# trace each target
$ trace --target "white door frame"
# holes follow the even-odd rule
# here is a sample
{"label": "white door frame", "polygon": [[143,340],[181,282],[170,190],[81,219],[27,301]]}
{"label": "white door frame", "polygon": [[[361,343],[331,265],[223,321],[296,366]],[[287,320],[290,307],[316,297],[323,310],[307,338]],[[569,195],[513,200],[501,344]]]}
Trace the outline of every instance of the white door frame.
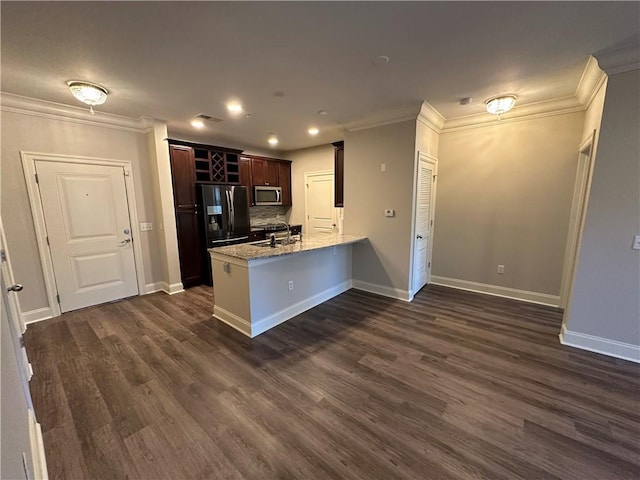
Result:
{"label": "white door frame", "polygon": [[36,171],[35,161],[43,161],[79,164],[123,167],[125,173],[124,178],[128,204],[132,235],[134,256],[139,294],[145,293],[145,279],[140,238],[140,234],[135,195],[133,174],[130,161],[57,154],[49,154],[20,151],[23,168],[34,224],[49,306],[53,317],[61,316],[61,310],[56,298],[57,293],[52,258],[46,240],[47,235],[43,209],[35,175]]}
{"label": "white door frame", "polygon": [[[335,182],[335,172],[332,170],[326,170],[322,171],[304,172],[304,190],[305,194],[304,227],[304,233],[311,233],[311,229],[309,227],[310,220],[309,217],[309,191],[308,187],[309,181],[309,177],[315,176],[326,175],[332,175]],[[336,230],[337,228],[338,216],[338,212],[336,210]],[[336,209],[336,207],[333,208]]]}
{"label": "white door frame", "polygon": [[[418,184],[420,161],[425,161],[433,165],[433,174],[437,177],[437,170],[438,160],[437,158],[418,151],[416,155],[414,170],[413,195],[412,202],[412,218],[410,244],[409,287],[409,301],[412,301],[416,292],[414,284],[414,256],[416,231],[417,211],[417,197],[419,185]],[[435,222],[435,214],[436,192],[437,184],[434,180],[432,184],[431,203],[430,207],[431,209],[430,216],[434,224],[430,231],[430,236],[427,255],[428,261],[431,262],[432,256]],[[430,278],[430,268],[428,274]]]}
{"label": "white door frame", "polygon": [[577,255],[580,247],[591,184],[596,131],[594,129],[592,133],[579,147],[579,156],[571,210],[569,227],[565,251],[560,293],[560,307],[566,309],[570,295],[577,264]]}

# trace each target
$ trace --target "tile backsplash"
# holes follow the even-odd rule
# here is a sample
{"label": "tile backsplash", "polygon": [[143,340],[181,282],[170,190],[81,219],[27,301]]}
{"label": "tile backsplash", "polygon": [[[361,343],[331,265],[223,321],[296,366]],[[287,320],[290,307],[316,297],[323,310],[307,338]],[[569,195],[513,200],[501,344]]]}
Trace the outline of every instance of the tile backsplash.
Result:
{"label": "tile backsplash", "polygon": [[251,226],[256,226],[270,224],[280,222],[286,222],[286,217],[287,207],[275,206],[255,206],[250,208],[250,222]]}

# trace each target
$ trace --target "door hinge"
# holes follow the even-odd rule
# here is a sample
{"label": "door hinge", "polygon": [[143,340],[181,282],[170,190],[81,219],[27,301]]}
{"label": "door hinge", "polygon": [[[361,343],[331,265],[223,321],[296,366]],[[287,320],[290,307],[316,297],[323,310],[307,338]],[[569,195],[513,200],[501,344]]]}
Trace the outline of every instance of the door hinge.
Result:
{"label": "door hinge", "polygon": [[46,242],[49,247],[50,245],[50,244],[48,236],[44,237],[46,238]]}
{"label": "door hinge", "polygon": [[35,178],[36,184],[39,184],[39,178],[37,173],[34,174]]}
{"label": "door hinge", "polygon": [[428,262],[428,266],[430,269],[431,264],[432,263]]}
{"label": "door hinge", "polygon": [[128,178],[129,174],[128,170],[124,169],[123,168],[123,173],[126,178],[127,176]]}
{"label": "door hinge", "polygon": [[433,226],[433,220],[430,221],[430,226]]}
{"label": "door hinge", "polygon": [[5,250],[0,250],[0,260],[4,262],[8,261],[6,255]]}
{"label": "door hinge", "polygon": [[437,175],[433,175],[433,180],[435,183]]}
{"label": "door hinge", "polygon": [[56,299],[58,304],[60,304],[60,298],[59,294],[56,294]]}

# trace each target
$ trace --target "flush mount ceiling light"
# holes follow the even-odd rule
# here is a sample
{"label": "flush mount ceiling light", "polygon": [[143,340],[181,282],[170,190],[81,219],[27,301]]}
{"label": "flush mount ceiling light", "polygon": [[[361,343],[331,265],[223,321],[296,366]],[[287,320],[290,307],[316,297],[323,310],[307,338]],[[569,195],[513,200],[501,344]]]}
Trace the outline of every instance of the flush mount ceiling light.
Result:
{"label": "flush mount ceiling light", "polygon": [[271,134],[268,139],[268,143],[273,146],[277,145],[278,144],[278,140],[276,136],[273,134]]}
{"label": "flush mount ceiling light", "polygon": [[90,110],[92,114],[94,113],[93,108],[94,105],[101,105],[106,101],[108,93],[107,89],[99,85],[83,81],[68,81],[67,84],[74,97],[80,101],[90,106]]}
{"label": "flush mount ceiling light", "polygon": [[317,135],[319,133],[319,129],[314,127],[312,127],[308,129],[308,133],[313,136]]}
{"label": "flush mount ceiling light", "polygon": [[516,101],[517,96],[513,95],[503,95],[501,96],[493,97],[485,102],[487,112],[492,113],[490,114],[500,115],[512,109]]}
{"label": "flush mount ceiling light", "polygon": [[195,118],[190,121],[191,125],[195,128],[201,129],[204,128],[205,124],[204,125],[204,120],[200,118]]}

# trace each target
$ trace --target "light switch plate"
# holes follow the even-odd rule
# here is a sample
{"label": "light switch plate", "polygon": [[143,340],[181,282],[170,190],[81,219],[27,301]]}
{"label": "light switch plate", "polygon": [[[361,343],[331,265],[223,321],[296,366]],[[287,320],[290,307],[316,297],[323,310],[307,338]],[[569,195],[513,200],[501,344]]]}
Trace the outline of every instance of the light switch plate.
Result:
{"label": "light switch plate", "polygon": [[395,212],[394,209],[385,209],[384,213],[385,217],[393,217],[395,216]]}
{"label": "light switch plate", "polygon": [[140,230],[143,231],[151,231],[152,229],[152,223],[140,223]]}
{"label": "light switch plate", "polygon": [[633,242],[632,249],[636,250],[640,250],[640,235],[636,235],[635,237],[634,235],[634,240]]}

